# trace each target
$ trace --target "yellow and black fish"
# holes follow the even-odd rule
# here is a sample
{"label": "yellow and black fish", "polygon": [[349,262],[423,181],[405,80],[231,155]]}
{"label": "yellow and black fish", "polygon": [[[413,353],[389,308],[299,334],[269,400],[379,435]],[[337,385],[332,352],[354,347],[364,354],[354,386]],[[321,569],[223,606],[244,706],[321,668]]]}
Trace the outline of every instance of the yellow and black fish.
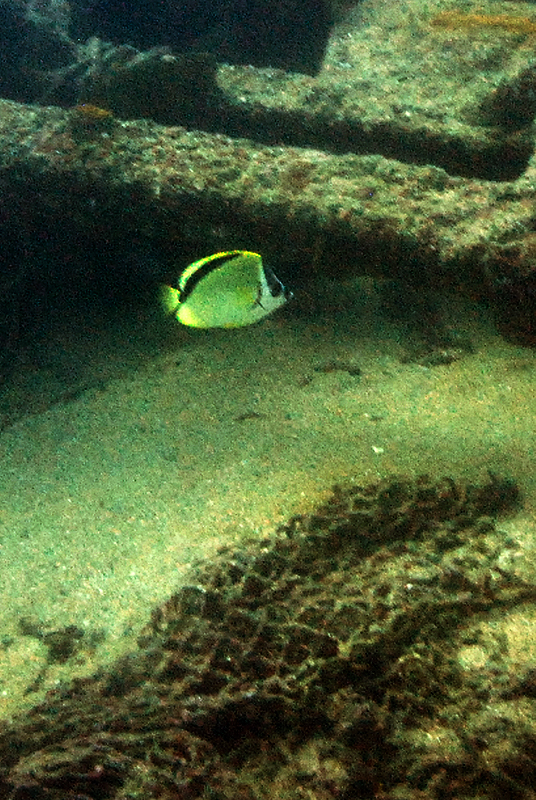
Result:
{"label": "yellow and black fish", "polygon": [[264,267],[260,254],[242,250],[234,250],[214,254],[190,264],[180,276],[177,289],[167,285],[162,288],[162,303],[166,313],[175,315],[181,324],[201,328],[221,327],[226,328],[242,327],[257,322],[285,303],[292,295],[268,267]]}

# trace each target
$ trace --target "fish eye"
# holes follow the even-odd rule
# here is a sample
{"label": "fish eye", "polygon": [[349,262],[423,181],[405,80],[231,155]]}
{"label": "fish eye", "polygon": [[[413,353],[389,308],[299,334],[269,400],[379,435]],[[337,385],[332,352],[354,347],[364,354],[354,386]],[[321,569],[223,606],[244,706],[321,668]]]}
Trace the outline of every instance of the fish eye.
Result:
{"label": "fish eye", "polygon": [[270,290],[272,297],[277,297],[284,293],[285,290],[281,282],[277,279],[275,279],[275,282],[270,286]]}

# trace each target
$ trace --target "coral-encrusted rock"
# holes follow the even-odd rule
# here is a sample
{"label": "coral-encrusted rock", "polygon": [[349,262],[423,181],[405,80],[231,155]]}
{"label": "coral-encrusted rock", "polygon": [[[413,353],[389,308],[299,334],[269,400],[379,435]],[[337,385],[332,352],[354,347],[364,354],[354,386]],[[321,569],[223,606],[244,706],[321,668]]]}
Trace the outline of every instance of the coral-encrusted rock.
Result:
{"label": "coral-encrusted rock", "polygon": [[463,485],[451,480],[398,480],[373,486],[340,488],[313,514],[294,518],[272,537],[239,550],[223,550],[216,561],[196,568],[192,581],[157,610],[140,638],[140,650],[117,664],[113,670],[54,693],[23,720],[4,727],[0,737],[0,795],[11,800],[125,798],[319,798],[474,798],[477,785],[479,798],[529,797],[536,768],[536,704],[531,676],[509,679],[506,658],[494,651],[480,672],[464,673],[459,656],[462,647],[478,639],[478,621],[494,610],[534,601],[536,589],[504,568],[505,537],[495,529],[492,516],[515,505],[518,487],[493,475],[485,486]]}

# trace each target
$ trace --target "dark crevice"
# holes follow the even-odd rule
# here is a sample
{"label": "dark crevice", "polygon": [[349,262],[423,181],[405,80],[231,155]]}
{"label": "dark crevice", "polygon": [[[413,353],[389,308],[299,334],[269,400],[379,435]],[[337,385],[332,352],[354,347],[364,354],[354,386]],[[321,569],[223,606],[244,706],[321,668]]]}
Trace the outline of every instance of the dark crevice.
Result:
{"label": "dark crevice", "polygon": [[208,51],[219,61],[259,67],[268,66],[312,75],[319,71],[330,32],[332,21],[330,5],[324,0],[279,0],[269,3],[264,0],[214,0],[208,4],[203,0],[184,0],[179,3],[169,0],[139,0],[129,4],[122,0],[89,0],[89,2],[73,3],[72,34],[81,40],[94,36],[120,45],[129,44],[143,51],[156,46],[167,46],[180,53]]}
{"label": "dark crevice", "polygon": [[305,120],[302,112],[292,113],[261,109],[245,109],[227,108],[199,120],[199,127],[206,131],[236,137],[245,137],[266,145],[282,145],[314,148],[335,154],[378,155],[417,165],[429,164],[442,168],[451,175],[495,181],[511,181],[521,176],[526,169],[533,150],[533,143],[528,133],[484,143],[477,149],[463,139],[446,137],[432,131],[416,130],[403,130],[388,122],[365,126],[359,122],[335,121],[331,118],[313,117]]}

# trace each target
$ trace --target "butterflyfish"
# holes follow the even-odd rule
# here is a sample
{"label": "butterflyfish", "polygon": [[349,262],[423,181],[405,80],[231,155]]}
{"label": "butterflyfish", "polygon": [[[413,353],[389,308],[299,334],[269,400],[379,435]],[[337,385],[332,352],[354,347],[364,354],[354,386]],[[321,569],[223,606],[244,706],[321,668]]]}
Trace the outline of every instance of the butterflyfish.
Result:
{"label": "butterflyfish", "polygon": [[259,254],[244,250],[233,250],[212,255],[191,263],[179,277],[177,289],[167,285],[162,288],[162,303],[166,313],[175,316],[181,324],[198,328],[233,328],[245,326],[255,323],[285,304],[292,294],[263,262]]}

